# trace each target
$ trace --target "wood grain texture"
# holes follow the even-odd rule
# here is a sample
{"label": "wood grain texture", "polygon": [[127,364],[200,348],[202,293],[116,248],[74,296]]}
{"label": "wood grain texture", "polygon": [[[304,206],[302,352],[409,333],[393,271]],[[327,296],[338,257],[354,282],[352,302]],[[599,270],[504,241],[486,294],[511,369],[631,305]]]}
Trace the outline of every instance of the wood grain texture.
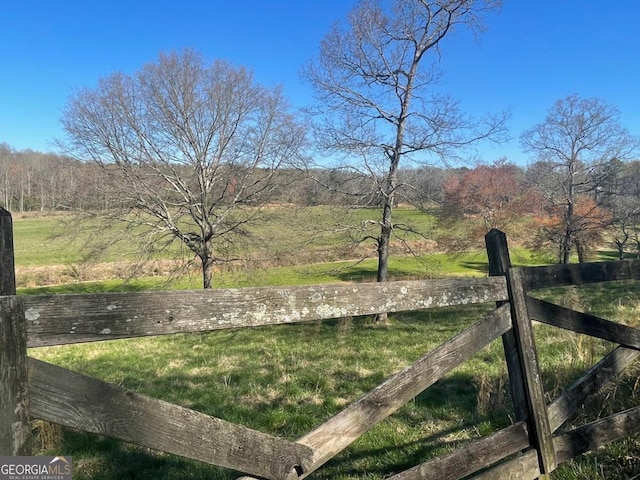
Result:
{"label": "wood grain texture", "polygon": [[592,315],[572,310],[538,299],[527,297],[527,307],[531,318],[550,325],[599,338],[633,348],[640,349],[640,330]]}
{"label": "wood grain texture", "polygon": [[621,373],[640,356],[640,351],[623,347],[617,347],[587,372],[550,405],[547,410],[551,430],[554,432],[564,424],[587,401],[590,396],[595,394],[614,378]]}
{"label": "wood grain texture", "polygon": [[19,297],[10,297],[10,301],[0,306],[0,456],[22,456],[29,455],[29,441],[30,431],[27,368],[26,332],[24,322],[24,314]]}
{"label": "wood grain texture", "polygon": [[[45,346],[143,336],[206,331],[221,329],[290,323],[379,313],[416,310],[455,305],[491,302],[506,299],[505,281],[501,278],[467,278],[361,284],[344,284],[294,287],[274,287],[185,291],[32,296],[24,297],[29,347]],[[8,301],[0,297],[0,303]]]}
{"label": "wood grain texture", "polygon": [[618,439],[640,432],[640,406],[638,406],[615,414],[582,426],[564,434],[554,438],[554,443],[557,456],[559,463],[564,463],[579,455],[596,449]]}
{"label": "wood grain texture", "polygon": [[508,306],[504,306],[444,344],[428,353],[415,363],[390,378],[298,441],[314,449],[313,471],[345,448],[382,420],[386,418],[420,393],[502,334],[511,327],[511,323]]}
{"label": "wood grain texture", "polygon": [[566,264],[531,267],[523,267],[524,277],[524,284],[527,289],[547,288],[556,286],[575,285],[623,280],[640,279],[640,260],[625,260],[623,261],[599,262],[576,264]]}
{"label": "wood grain texture", "polygon": [[542,477],[538,464],[538,452],[534,449],[530,449],[523,454],[498,465],[482,473],[469,478],[468,480],[531,480]]}
{"label": "wood grain texture", "polygon": [[[516,420],[521,421],[528,419],[528,406],[525,389],[517,343],[514,330],[511,329],[502,336],[503,347],[509,378],[509,384],[514,410]],[[495,229],[491,229],[485,236],[485,241],[489,264],[489,275],[505,277],[506,273],[512,266],[508,246],[506,234],[499,230]],[[506,301],[498,301],[495,306],[499,307],[506,303]]]}
{"label": "wood grain texture", "polygon": [[426,480],[430,479],[447,480],[458,480],[489,466],[509,456],[517,453],[530,447],[527,427],[525,422],[518,422],[495,433],[474,441],[463,447],[400,473],[388,478],[388,480]]}
{"label": "wood grain texture", "polygon": [[229,468],[268,479],[278,480],[298,478],[298,469],[305,471],[312,462],[312,451],[307,447],[166,402],[122,389],[98,380],[29,357],[29,377],[31,412],[33,417],[89,432],[111,437],[166,452]]}
{"label": "wood grain texture", "polygon": [[13,237],[13,226],[11,214],[0,206],[0,295],[16,295],[15,260]]}
{"label": "wood grain texture", "polygon": [[[564,434],[554,437],[553,441],[557,464],[566,463],[577,456],[596,449],[621,438],[640,432],[640,407],[635,407],[585,425]],[[470,477],[469,480],[530,480],[538,478],[542,475],[538,466],[538,453],[534,448],[533,448],[480,474]],[[453,480],[461,477],[414,477],[418,478],[436,478],[444,480]]]}
{"label": "wood grain texture", "polygon": [[[30,430],[27,374],[27,352],[26,348],[27,334],[23,306],[18,297],[9,297],[8,301],[0,306],[0,455],[9,456],[24,456],[30,454]],[[0,208],[0,295],[16,295],[12,216],[7,210]]]}
{"label": "wood grain texture", "polygon": [[540,464],[541,478],[549,478],[548,476],[556,467],[555,454],[552,439],[552,433],[548,419],[544,388],[542,382],[538,361],[535,340],[526,302],[526,293],[523,280],[523,270],[519,268],[512,268],[507,273],[507,286],[509,294],[514,332],[521,364],[526,396],[529,407],[529,426],[533,445],[538,451]]}

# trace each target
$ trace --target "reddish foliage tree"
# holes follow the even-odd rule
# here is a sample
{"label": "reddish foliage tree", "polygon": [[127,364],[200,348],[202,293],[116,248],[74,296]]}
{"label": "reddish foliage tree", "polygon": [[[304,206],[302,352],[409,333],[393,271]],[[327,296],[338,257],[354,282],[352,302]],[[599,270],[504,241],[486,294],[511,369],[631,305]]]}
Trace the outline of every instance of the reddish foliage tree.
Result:
{"label": "reddish foliage tree", "polygon": [[[462,250],[481,244],[487,231],[493,227],[508,232],[511,238],[517,239],[518,233],[528,229],[515,229],[510,227],[522,223],[523,215],[539,215],[543,208],[543,199],[537,192],[526,187],[522,180],[522,172],[520,168],[502,159],[490,165],[481,165],[452,176],[444,183],[444,201],[440,223],[446,233],[446,243],[451,250]],[[462,229],[458,228],[461,220],[467,225]]]}
{"label": "reddish foliage tree", "polygon": [[446,216],[459,218],[463,216],[469,219],[477,218],[482,220],[482,227],[486,230],[493,228],[504,229],[516,219],[527,213],[534,214],[540,211],[541,205],[541,199],[533,192],[527,190],[520,180],[520,169],[514,165],[503,161],[499,161],[491,165],[482,165],[458,175],[451,176],[444,184],[445,200],[443,211]]}

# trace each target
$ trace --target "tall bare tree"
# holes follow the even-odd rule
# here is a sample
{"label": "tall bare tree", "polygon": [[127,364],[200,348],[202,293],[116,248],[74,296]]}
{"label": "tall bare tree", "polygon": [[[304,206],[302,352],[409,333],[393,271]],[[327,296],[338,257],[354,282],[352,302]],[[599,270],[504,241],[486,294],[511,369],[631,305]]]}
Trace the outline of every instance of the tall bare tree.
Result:
{"label": "tall bare tree", "polygon": [[320,145],[333,155],[343,153],[350,162],[345,169],[353,172],[356,178],[365,176],[370,179],[369,188],[361,195],[366,201],[378,203],[382,216],[373,222],[381,229],[375,239],[378,260],[377,281],[387,281],[390,242],[395,228],[392,212],[401,191],[411,191],[411,186],[400,183],[398,174],[401,164],[407,166],[415,162],[426,165],[454,159],[460,150],[484,139],[499,140],[505,132],[506,114],[476,120],[463,114],[456,100],[439,92],[441,76],[438,66],[443,41],[459,28],[467,28],[478,34],[482,29],[481,15],[498,7],[500,2],[496,0],[362,0],[350,13],[346,22],[336,24],[322,41],[318,58],[304,69],[304,75],[315,89],[317,102],[314,112],[319,120],[317,137]]}
{"label": "tall bare tree", "polygon": [[164,246],[178,241],[201,262],[204,288],[211,288],[215,263],[225,259],[224,251],[234,237],[246,234],[248,225],[255,220],[275,187],[274,174],[283,163],[295,157],[303,145],[305,133],[301,125],[294,121],[280,92],[257,85],[250,72],[221,61],[208,64],[195,51],[187,50],[179,53],[161,54],[157,60],[146,65],[133,75],[116,73],[101,80],[95,88],[81,90],[71,96],[62,119],[71,152],[78,158],[94,162],[101,168],[103,184],[110,193],[109,209],[102,211],[109,219],[127,224],[132,232],[147,231],[151,244]]}
{"label": "tall bare tree", "polygon": [[608,233],[617,251],[619,260],[625,259],[629,245],[633,246],[633,252],[636,257],[640,257],[640,161],[623,162],[614,161],[607,165],[605,180],[603,184],[602,195],[604,195],[606,204],[612,215],[611,227]]}
{"label": "tall bare tree", "polygon": [[[603,197],[600,191],[606,183],[601,173],[607,170],[604,166],[608,163],[626,159],[635,152],[640,144],[638,137],[632,136],[619,122],[619,110],[597,98],[584,99],[574,94],[560,100],[549,110],[545,121],[522,133],[520,138],[523,149],[537,157],[535,181],[551,209],[562,209],[562,231],[558,233],[561,263],[568,263],[574,246],[581,260],[584,260],[584,246],[580,238],[591,230],[605,227],[598,219],[601,215],[599,207]],[[592,208],[579,210],[577,206],[579,199],[587,196],[594,200]]]}

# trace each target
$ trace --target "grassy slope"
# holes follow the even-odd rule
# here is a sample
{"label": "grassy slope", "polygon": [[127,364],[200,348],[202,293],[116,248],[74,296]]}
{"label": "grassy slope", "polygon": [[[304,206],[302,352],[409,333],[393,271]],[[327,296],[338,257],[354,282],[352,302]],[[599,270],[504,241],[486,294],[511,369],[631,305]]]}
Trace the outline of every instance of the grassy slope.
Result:
{"label": "grassy slope", "polygon": [[[291,439],[304,434],[398,370],[482,317],[491,305],[391,315],[388,325],[375,325],[365,318],[211,333],[139,339],[32,350],[34,356],[128,388]],[[510,423],[511,415],[500,342],[496,342],[383,422],[315,474],[312,478],[381,478]],[[47,451],[75,456],[77,479],[232,479],[235,473],[167,455],[155,454],[141,448],[82,433],[67,431]],[[544,378],[550,394],[556,394],[609,349],[610,345],[539,325],[536,332]],[[221,278],[223,285],[290,284],[372,279],[376,263],[367,260],[347,270],[334,263],[311,266],[267,268],[247,273],[227,273]],[[584,456],[554,473],[552,478],[566,480],[627,478],[640,468],[638,438],[633,438],[600,452]],[[636,324],[640,317],[640,296],[633,284],[620,284],[609,288],[559,289],[546,294],[565,303]],[[51,219],[16,219],[16,263],[38,265],[78,261],[76,248],[46,239],[57,220]],[[391,269],[399,278],[447,275],[485,275],[487,259],[482,252],[454,256],[441,254],[424,257],[419,261],[407,257],[393,259]],[[129,289],[163,288],[162,277],[124,283],[119,281],[86,283],[35,289],[21,289],[21,293],[73,293]],[[607,409],[640,403],[634,377],[607,392]],[[517,264],[542,263],[524,250],[513,250],[512,257]],[[42,438],[46,440],[55,429],[45,425]],[[586,417],[599,412],[599,406],[587,408]],[[179,283],[178,288],[191,287],[190,283]]]}

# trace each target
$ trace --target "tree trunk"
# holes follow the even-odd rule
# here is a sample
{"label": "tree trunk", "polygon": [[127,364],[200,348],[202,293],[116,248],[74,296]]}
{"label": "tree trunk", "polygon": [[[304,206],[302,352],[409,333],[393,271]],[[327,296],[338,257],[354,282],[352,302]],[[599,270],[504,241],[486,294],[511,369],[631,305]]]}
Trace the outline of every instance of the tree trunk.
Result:
{"label": "tree trunk", "polygon": [[624,260],[624,252],[625,242],[619,240],[615,240],[616,248],[617,248],[618,256],[619,260]]}
{"label": "tree trunk", "polygon": [[[378,257],[377,282],[386,282],[388,278],[388,267],[389,247],[391,231],[391,225],[387,226],[383,225],[381,228],[381,233],[377,243]],[[374,322],[382,324],[386,323],[388,319],[388,315],[387,312],[379,312],[374,317]]]}
{"label": "tree trunk", "polygon": [[566,264],[570,263],[571,245],[572,241],[571,239],[572,235],[568,228],[562,241],[562,254],[561,263]]}
{"label": "tree trunk", "polygon": [[572,199],[569,199],[567,205],[565,213],[565,232],[563,242],[563,252],[562,263],[566,264],[570,263],[570,257],[572,245],[574,243],[573,232],[574,208]]}
{"label": "tree trunk", "polygon": [[[381,229],[377,244],[378,256],[377,282],[386,282],[388,279],[388,267],[389,251],[392,229],[393,231],[392,214],[393,204],[395,196],[395,189],[397,181],[397,163],[392,162],[387,185],[387,191],[384,197],[384,202]],[[387,312],[382,312],[377,314],[375,319],[377,322],[384,323],[387,321]]]}
{"label": "tree trunk", "polygon": [[388,278],[388,268],[389,246],[391,237],[392,225],[391,217],[392,215],[392,206],[386,201],[383,212],[382,224],[379,238],[377,243],[378,259],[377,282],[386,282]]}
{"label": "tree trunk", "polygon": [[200,256],[202,265],[203,283],[203,289],[211,289],[213,284],[213,270],[214,263],[210,257],[206,255]]}
{"label": "tree trunk", "polygon": [[578,254],[578,259],[579,263],[584,263],[586,262],[585,251],[584,245],[578,240],[575,241],[575,242],[577,254]]}

